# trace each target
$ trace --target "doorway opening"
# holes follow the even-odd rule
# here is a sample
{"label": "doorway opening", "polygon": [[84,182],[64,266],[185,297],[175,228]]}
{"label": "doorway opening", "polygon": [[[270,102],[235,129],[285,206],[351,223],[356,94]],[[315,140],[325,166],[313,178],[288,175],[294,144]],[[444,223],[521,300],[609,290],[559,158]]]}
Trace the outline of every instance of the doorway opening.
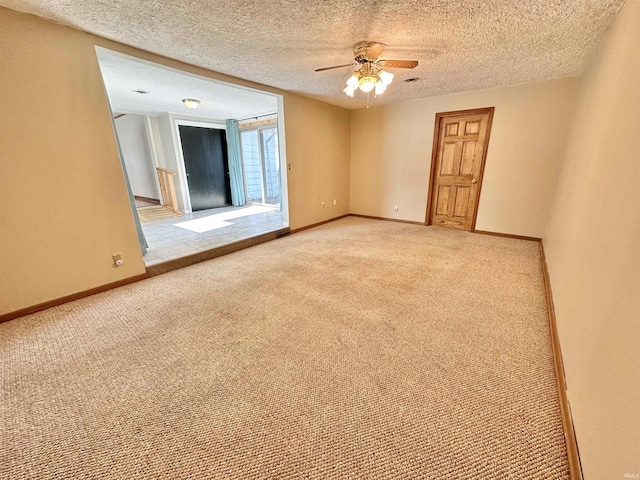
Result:
{"label": "doorway opening", "polygon": [[[270,232],[288,231],[288,209],[285,148],[282,96],[210,79],[101,48],[95,47],[113,117],[114,128],[145,263],[149,267]],[[195,105],[189,99],[198,99]]]}

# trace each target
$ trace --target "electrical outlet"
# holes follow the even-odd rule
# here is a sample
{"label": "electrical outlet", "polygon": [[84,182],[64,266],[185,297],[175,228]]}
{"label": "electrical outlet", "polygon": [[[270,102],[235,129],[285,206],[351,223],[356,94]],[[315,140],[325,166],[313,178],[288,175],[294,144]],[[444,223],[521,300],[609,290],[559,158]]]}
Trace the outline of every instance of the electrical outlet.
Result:
{"label": "electrical outlet", "polygon": [[115,267],[119,267],[119,266],[123,265],[123,262],[121,254],[117,253],[119,254],[116,254],[112,255],[113,262]]}
{"label": "electrical outlet", "polygon": [[399,208],[398,206],[395,206],[394,209],[395,212],[398,212]]}
{"label": "electrical outlet", "polygon": [[335,198],[333,201],[333,205],[337,205],[337,201]]}
{"label": "electrical outlet", "polygon": [[321,206],[324,207],[325,207],[325,203],[323,200]]}

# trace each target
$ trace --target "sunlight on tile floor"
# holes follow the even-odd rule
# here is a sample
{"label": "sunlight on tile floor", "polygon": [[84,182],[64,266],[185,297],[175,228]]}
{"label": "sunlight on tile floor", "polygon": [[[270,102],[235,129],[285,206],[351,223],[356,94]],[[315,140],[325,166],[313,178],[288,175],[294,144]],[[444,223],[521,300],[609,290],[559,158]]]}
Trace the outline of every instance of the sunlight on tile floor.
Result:
{"label": "sunlight on tile floor", "polygon": [[288,226],[283,220],[283,216],[278,207],[255,205],[248,205],[241,207],[225,207],[201,211],[175,218],[142,224],[143,230],[149,246],[147,255],[143,256],[146,266],[154,265],[258,235],[264,233],[274,231]]}

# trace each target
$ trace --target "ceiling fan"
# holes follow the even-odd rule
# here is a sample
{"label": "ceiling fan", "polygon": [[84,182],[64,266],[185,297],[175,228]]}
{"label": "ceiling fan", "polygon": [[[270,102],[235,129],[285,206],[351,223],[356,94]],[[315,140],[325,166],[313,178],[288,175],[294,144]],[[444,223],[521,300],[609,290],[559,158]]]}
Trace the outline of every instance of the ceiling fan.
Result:
{"label": "ceiling fan", "polygon": [[375,89],[375,94],[378,95],[384,92],[393,79],[394,75],[383,68],[406,68],[410,69],[414,68],[418,65],[418,61],[412,60],[390,60],[378,59],[385,49],[386,45],[380,42],[362,41],[354,45],[354,63],[345,64],[336,66],[320,68],[315,70],[317,72],[352,66],[360,64],[361,66],[347,81],[347,87],[343,90],[348,96],[353,97],[355,91],[359,88],[362,92],[368,93]]}

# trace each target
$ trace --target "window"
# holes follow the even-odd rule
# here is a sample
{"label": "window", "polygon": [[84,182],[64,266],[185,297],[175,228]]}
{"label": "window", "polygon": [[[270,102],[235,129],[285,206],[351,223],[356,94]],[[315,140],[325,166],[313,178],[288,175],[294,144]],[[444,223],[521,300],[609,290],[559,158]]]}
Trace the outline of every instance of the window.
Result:
{"label": "window", "polygon": [[281,188],[277,127],[272,127],[261,128],[241,131],[241,143],[245,186],[247,202],[276,205],[280,204]]}

